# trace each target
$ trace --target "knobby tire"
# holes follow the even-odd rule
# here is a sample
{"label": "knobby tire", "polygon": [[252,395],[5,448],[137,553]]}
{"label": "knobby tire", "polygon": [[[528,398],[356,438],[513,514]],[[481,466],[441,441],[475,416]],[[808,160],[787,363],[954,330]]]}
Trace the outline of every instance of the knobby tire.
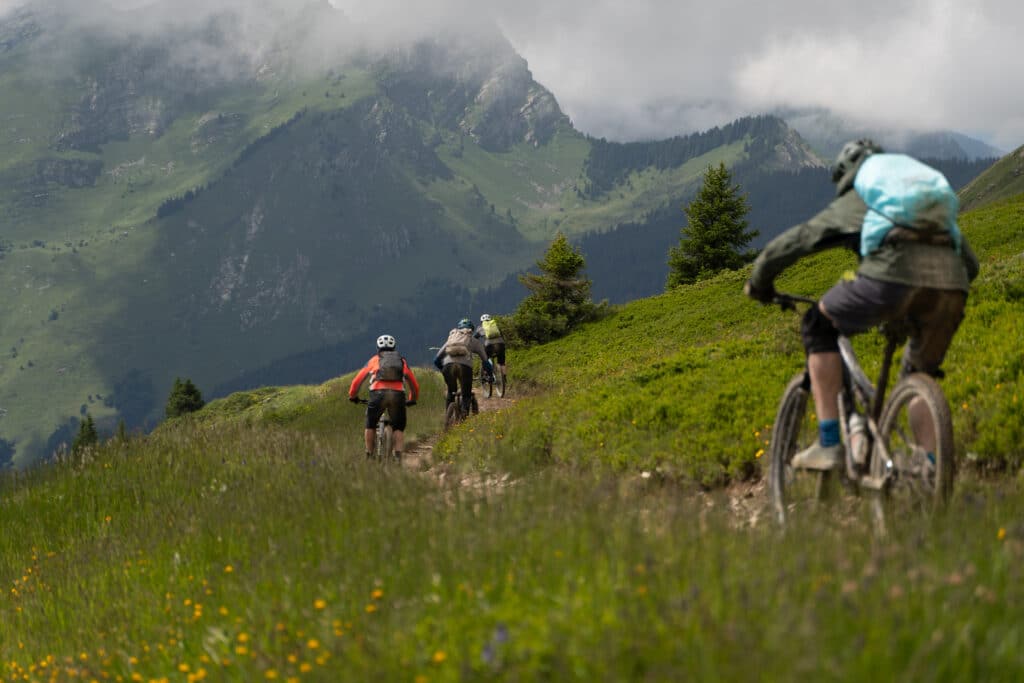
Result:
{"label": "knobby tire", "polygon": [[[886,402],[879,423],[880,433],[894,463],[895,476],[886,490],[892,504],[910,504],[929,513],[942,508],[952,495],[955,472],[953,431],[949,404],[941,388],[933,378],[922,373],[913,373],[898,381]],[[909,425],[908,408],[914,399],[922,400],[935,431],[934,464],[929,461],[923,448],[915,444],[916,440]],[[885,464],[880,456],[872,458],[872,474],[878,476],[884,473]]]}
{"label": "knobby tire", "polygon": [[780,524],[785,524],[789,505],[805,500],[815,501],[827,493],[826,481],[827,473],[808,471],[795,471],[788,464],[796,453],[810,445],[817,436],[817,430],[808,425],[807,413],[810,394],[805,373],[801,372],[789,382],[780,401],[772,431],[768,457],[768,486],[773,509]]}

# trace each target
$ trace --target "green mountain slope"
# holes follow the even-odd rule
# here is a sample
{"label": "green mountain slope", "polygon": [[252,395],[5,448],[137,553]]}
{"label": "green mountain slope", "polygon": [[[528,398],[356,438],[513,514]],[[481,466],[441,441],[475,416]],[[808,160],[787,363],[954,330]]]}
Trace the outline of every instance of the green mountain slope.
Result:
{"label": "green mountain slope", "polygon": [[[519,469],[538,460],[656,471],[709,486],[757,476],[781,391],[803,363],[798,316],[752,303],[741,295],[745,272],[733,272],[653,298],[624,305],[611,316],[551,344],[511,354],[510,363],[521,384],[535,385],[542,395],[473,426],[445,438],[438,450],[458,460],[470,454],[479,463]],[[982,270],[970,297],[966,318],[947,356],[943,386],[953,407],[958,454],[993,469],[1018,468],[1024,461],[1024,421],[1024,356],[1018,343],[1024,330],[1024,290],[1020,287],[1024,266],[1019,255],[1024,248],[1024,201],[1017,200],[965,214],[960,225],[982,259]],[[776,284],[781,291],[811,295],[823,293],[847,269],[855,267],[853,255],[826,253],[799,263]],[[881,352],[880,335],[858,336],[856,345],[869,375],[876,375]]]}
{"label": "green mountain slope", "polygon": [[998,161],[959,192],[962,210],[969,210],[977,208],[1024,193],[1024,145]]}
{"label": "green mountain slope", "polygon": [[[362,357],[366,342],[386,326],[416,359],[490,287],[531,264],[557,229],[578,236],[603,233],[679,204],[694,188],[707,164],[721,161],[792,169],[820,163],[779,120],[749,119],[697,136],[644,146],[648,161],[637,165],[630,145],[598,144],[573,129],[550,93],[534,82],[525,63],[498,35],[415,44],[382,57],[363,51],[320,54],[313,68],[304,52],[317,32],[350,30],[343,15],[323,3],[291,9],[271,2],[257,18],[271,26],[262,53],[235,52],[231,38],[237,18],[231,5],[203,25],[175,24],[173,34],[131,29],[165,6],[105,15],[119,31],[80,22],[58,10],[18,10],[0,23],[0,211],[0,279],[9,295],[1,299],[0,438],[14,446],[21,464],[50,452],[73,433],[78,417],[88,412],[109,430],[120,416],[136,427],[152,423],[175,375],[189,376],[210,394],[270,382],[324,379]],[[613,179],[596,190],[592,178],[600,173]]]}

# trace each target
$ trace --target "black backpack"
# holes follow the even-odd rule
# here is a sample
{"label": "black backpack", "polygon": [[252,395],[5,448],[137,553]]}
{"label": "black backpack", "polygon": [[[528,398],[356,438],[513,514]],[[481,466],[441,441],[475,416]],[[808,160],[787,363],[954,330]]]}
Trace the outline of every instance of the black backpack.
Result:
{"label": "black backpack", "polygon": [[379,366],[375,378],[376,381],[401,381],[404,377],[404,358],[396,351],[382,351],[378,353],[379,361]]}

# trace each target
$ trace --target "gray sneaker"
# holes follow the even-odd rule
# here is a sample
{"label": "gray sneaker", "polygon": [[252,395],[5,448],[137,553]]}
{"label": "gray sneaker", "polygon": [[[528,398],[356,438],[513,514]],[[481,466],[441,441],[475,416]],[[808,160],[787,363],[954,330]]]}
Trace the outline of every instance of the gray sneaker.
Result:
{"label": "gray sneaker", "polygon": [[819,441],[815,441],[814,445],[794,455],[789,465],[795,469],[829,470],[843,467],[844,452],[842,444],[826,447],[821,445]]}

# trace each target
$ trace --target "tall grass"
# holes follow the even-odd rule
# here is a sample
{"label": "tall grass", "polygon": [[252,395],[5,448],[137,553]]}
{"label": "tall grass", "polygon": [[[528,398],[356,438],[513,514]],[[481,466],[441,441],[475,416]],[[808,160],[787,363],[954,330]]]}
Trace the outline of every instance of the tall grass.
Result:
{"label": "tall grass", "polygon": [[348,417],[332,432],[311,433],[285,426],[181,424],[145,441],[109,445],[88,457],[21,474],[2,483],[4,533],[0,541],[0,664],[3,680],[346,680],[350,681],[792,679],[1014,680],[1024,672],[1021,626],[1024,489],[1010,481],[996,493],[961,495],[948,517],[932,522],[913,516],[896,521],[885,538],[877,537],[856,500],[779,533],[757,506],[738,514],[744,499],[686,495],[650,479],[602,477],[543,467],[504,489],[447,485],[420,473],[379,468],[362,457],[356,419]]}

